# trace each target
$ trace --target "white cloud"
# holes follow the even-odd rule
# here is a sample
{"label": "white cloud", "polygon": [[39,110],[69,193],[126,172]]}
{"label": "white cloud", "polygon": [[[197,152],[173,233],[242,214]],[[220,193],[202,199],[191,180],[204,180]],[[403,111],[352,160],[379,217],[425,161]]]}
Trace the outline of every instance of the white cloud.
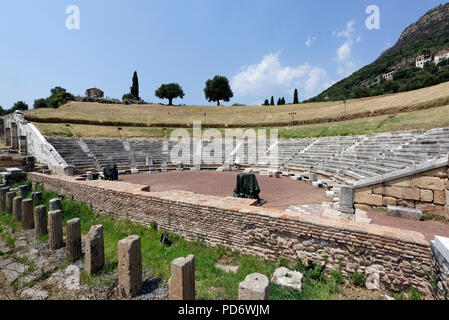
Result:
{"label": "white cloud", "polygon": [[[346,29],[338,32],[332,31],[333,35],[339,38],[345,38],[344,43],[339,46],[336,52],[337,56],[333,60],[337,62],[337,74],[344,76],[349,75],[355,71],[357,66],[353,61],[352,54],[352,50],[354,42],[354,37],[355,29],[354,27],[355,23],[354,19],[346,23]],[[357,43],[361,41],[361,37],[359,35],[355,40]]]}
{"label": "white cloud", "polygon": [[[354,27],[355,22],[356,21],[352,20],[346,23],[346,29],[337,33],[337,36],[340,37],[344,37],[348,39],[352,38],[352,34],[353,34],[355,30]],[[334,33],[335,35],[335,32]]]}
{"label": "white cloud", "polygon": [[306,95],[308,95],[312,93],[315,93],[317,88],[323,87],[323,81],[326,77],[326,75],[327,75],[325,70],[320,68],[312,68],[308,74],[308,78],[306,82],[304,87]]}
{"label": "white cloud", "polygon": [[342,62],[346,60],[350,57],[351,53],[352,45],[353,44],[352,40],[347,40],[344,44],[339,47],[337,51],[337,60],[340,62]]}
{"label": "white cloud", "polygon": [[293,94],[292,88],[297,88],[301,91],[304,98],[308,98],[313,96],[325,89],[324,85],[328,82],[326,71],[321,68],[312,66],[307,63],[296,67],[282,66],[279,60],[279,53],[275,54],[270,53],[264,56],[259,64],[241,67],[242,71],[237,74],[232,78],[231,85],[236,97],[255,96],[264,98],[272,95]]}
{"label": "white cloud", "polygon": [[317,39],[317,38],[311,35],[309,35],[305,43],[307,47],[309,47],[310,48]]}

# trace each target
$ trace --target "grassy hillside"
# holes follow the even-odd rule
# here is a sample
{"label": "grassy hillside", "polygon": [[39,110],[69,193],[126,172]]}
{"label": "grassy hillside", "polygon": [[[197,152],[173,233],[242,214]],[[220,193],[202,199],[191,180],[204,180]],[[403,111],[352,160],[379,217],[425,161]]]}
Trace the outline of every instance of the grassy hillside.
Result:
{"label": "grassy hillside", "polygon": [[[344,120],[345,114],[345,108],[342,100],[333,102],[311,103],[304,104],[280,106],[232,107],[197,106],[171,107],[159,105],[113,105],[90,103],[71,102],[57,109],[46,109],[30,110],[26,112],[28,119],[35,122],[104,125],[106,121],[108,125],[125,126],[149,126],[172,127],[176,126],[189,127],[196,120],[202,121],[203,125],[222,127],[231,126],[252,127],[262,127],[266,126],[277,127],[291,125],[291,117],[288,113],[297,112],[294,117],[296,124],[321,123]],[[406,92],[375,97],[348,100],[346,107],[347,119],[363,118],[372,115],[393,114],[423,108],[435,107],[449,104],[449,81],[439,85],[414,91]]]}
{"label": "grassy hillside", "polygon": [[[447,106],[399,114],[365,118],[339,122],[314,124],[310,125],[279,127],[279,138],[293,138],[316,137],[344,135],[357,135],[408,130],[419,129],[428,129],[449,126],[449,104]],[[55,123],[34,123],[44,136],[77,137],[116,138],[169,138],[174,128],[154,128],[132,127],[104,126]],[[224,138],[224,129],[219,129]]]}

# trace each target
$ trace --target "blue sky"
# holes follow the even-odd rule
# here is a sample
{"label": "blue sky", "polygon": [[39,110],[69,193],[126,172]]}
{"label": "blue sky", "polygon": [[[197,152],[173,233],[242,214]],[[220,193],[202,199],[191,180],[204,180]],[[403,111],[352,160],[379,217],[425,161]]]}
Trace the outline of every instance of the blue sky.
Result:
{"label": "blue sky", "polygon": [[[17,100],[24,100],[32,107],[34,99],[48,96],[50,88],[61,85],[74,94],[84,94],[86,88],[97,87],[105,91],[106,96],[120,98],[129,91],[133,71],[138,70],[141,98],[151,102],[163,102],[153,95],[161,83],[176,82],[182,86],[186,95],[183,100],[175,99],[174,104],[208,105],[203,92],[205,81],[217,74],[226,76],[232,84],[234,97],[229,103],[257,104],[272,96],[285,96],[287,102],[291,101],[294,87],[299,88],[300,100],[316,95],[333,83],[376,59],[381,52],[395,43],[404,29],[432,8],[444,2],[440,0],[413,1],[405,0],[317,0],[313,1],[297,0],[129,0],[125,1],[111,0],[0,0],[0,105],[9,109]],[[371,4],[380,8],[380,30],[370,30],[365,27],[366,9]],[[80,8],[80,30],[66,29],[66,9],[71,4]]]}

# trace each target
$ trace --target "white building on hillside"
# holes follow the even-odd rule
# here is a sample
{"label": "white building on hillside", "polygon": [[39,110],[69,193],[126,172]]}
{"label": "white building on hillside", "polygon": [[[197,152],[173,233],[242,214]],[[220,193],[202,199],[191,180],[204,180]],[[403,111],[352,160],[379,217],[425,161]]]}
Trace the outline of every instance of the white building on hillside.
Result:
{"label": "white building on hillside", "polygon": [[437,64],[441,62],[442,60],[449,59],[449,49],[445,49],[437,53],[434,57],[434,63]]}
{"label": "white building on hillside", "polygon": [[424,68],[425,63],[430,62],[433,60],[432,57],[432,55],[421,55],[416,58],[416,67],[421,69]]}
{"label": "white building on hillside", "polygon": [[391,80],[393,80],[393,76],[395,72],[396,74],[397,70],[398,69],[394,69],[392,70],[387,73],[383,74],[383,78],[388,81]]}

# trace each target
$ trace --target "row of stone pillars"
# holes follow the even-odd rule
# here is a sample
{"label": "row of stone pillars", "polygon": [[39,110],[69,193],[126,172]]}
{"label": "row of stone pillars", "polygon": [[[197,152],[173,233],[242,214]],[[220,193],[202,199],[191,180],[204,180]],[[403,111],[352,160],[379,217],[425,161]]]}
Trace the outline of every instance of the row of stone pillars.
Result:
{"label": "row of stone pillars", "polygon": [[[46,214],[46,207],[41,205],[42,199],[42,192],[36,192],[32,193],[32,197],[29,199],[24,199],[28,194],[28,185],[18,186],[17,191],[10,191],[10,188],[6,187],[0,188],[0,208],[2,211],[13,215],[14,221],[21,222],[22,228],[25,230],[35,229],[35,238],[38,239],[43,235],[47,233]],[[32,207],[36,207],[36,221],[34,212]]]}
{"label": "row of stone pillars", "polygon": [[[21,222],[23,230],[35,229],[35,239],[39,240],[44,235],[49,234],[49,249],[57,250],[65,246],[68,260],[73,263],[79,260],[82,255],[81,221],[77,217],[66,222],[66,243],[64,243],[61,205],[61,201],[58,197],[49,201],[50,210],[47,218],[46,205],[41,205],[43,193],[37,192],[32,193],[31,199],[24,199],[28,193],[28,186],[20,186],[17,191],[10,192],[8,188],[0,188],[0,209],[8,214],[12,214],[15,221]],[[133,297],[140,292],[142,285],[142,276],[141,253],[140,236],[131,236],[118,242],[119,288],[120,295],[125,298]],[[86,244],[84,260],[84,269],[90,275],[97,273],[105,266],[103,225],[96,225],[91,227],[86,239]]]}
{"label": "row of stone pillars", "polygon": [[[142,275],[141,244],[140,237],[134,235],[126,238],[118,242],[118,271],[119,293],[122,298],[130,298],[135,296],[141,291],[142,285]],[[97,273],[102,270],[105,264],[103,225],[96,225],[91,227],[87,235],[85,245],[84,266],[84,270],[90,275]],[[66,244],[68,260],[73,263],[81,258],[82,251],[81,236],[81,225],[79,217],[67,221]]]}
{"label": "row of stone pillars", "polygon": [[6,146],[8,146],[14,149],[19,150],[20,154],[27,155],[27,140],[26,136],[19,136],[19,132],[17,123],[11,121],[11,127],[5,127],[5,120],[2,118],[0,118],[0,138]]}
{"label": "row of stone pillars", "polygon": [[[28,194],[28,186],[20,186],[17,191],[12,191],[8,188],[0,188],[0,211],[13,215],[14,220],[21,223],[24,230],[35,229],[35,237],[38,241],[43,235],[49,234],[49,247],[53,250],[57,250],[65,246],[68,260],[73,263],[79,260],[82,255],[81,221],[77,217],[66,222],[66,242],[64,244],[61,205],[61,201],[58,197],[49,201],[49,210],[47,219],[46,206],[42,204],[42,192],[33,192],[31,199],[24,199]],[[142,261],[140,236],[132,235],[118,242],[118,271],[119,293],[122,298],[130,298],[135,296],[142,290]],[[174,259],[171,263],[171,276],[169,280],[169,300],[195,300],[195,259],[193,255]],[[91,275],[101,271],[105,264],[103,226],[96,225],[91,227],[86,239],[85,245],[84,268],[87,274]],[[256,273],[247,276],[245,280],[239,284],[238,295],[240,300],[268,300],[269,279],[264,275]]]}

